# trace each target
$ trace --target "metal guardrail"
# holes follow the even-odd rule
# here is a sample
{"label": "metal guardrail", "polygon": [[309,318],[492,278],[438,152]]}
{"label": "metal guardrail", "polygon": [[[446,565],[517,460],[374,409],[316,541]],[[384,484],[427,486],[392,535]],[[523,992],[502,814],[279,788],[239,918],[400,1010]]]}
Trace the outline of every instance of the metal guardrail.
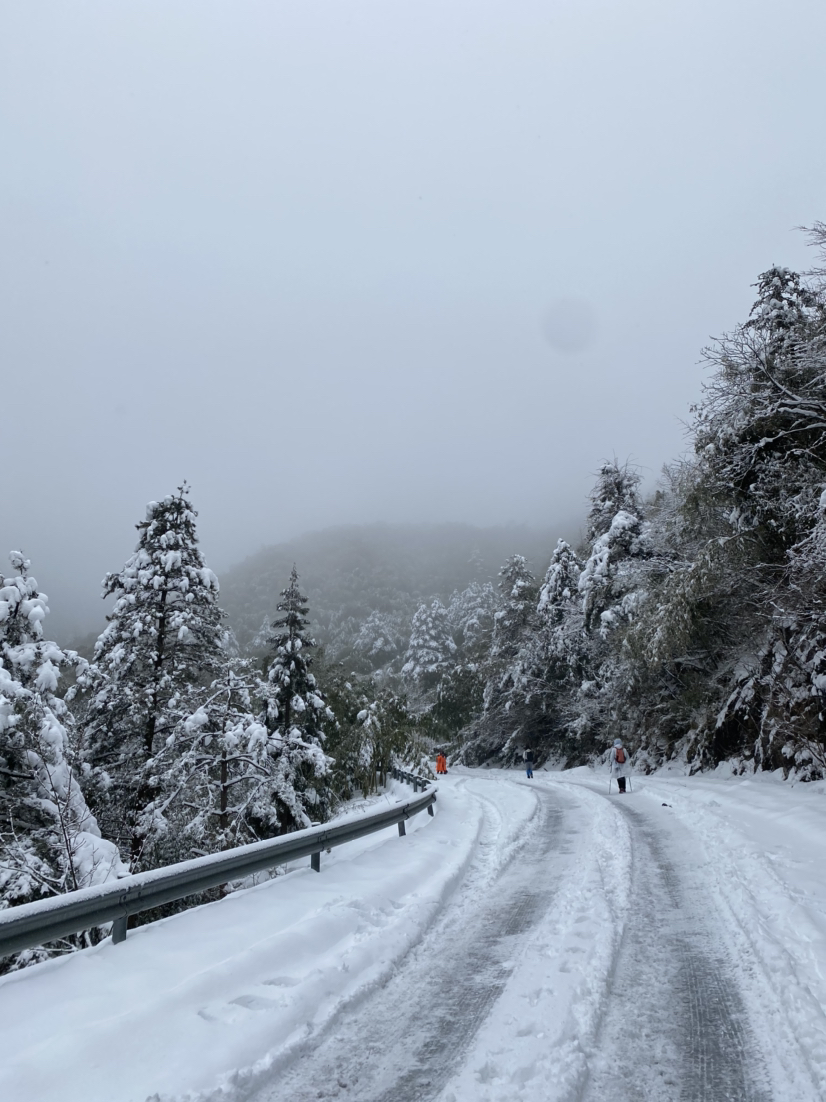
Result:
{"label": "metal guardrail", "polygon": [[126,877],[113,882],[60,895],[0,911],[0,957],[113,921],[112,940],[117,944],[126,938],[128,917],[248,875],[309,856],[313,870],[320,871],[321,852],[397,824],[400,836],[405,835],[405,820],[426,809],[432,816],[436,793],[435,787],[406,802],[336,825],[311,827],[291,834]]}
{"label": "metal guardrail", "polygon": [[423,792],[433,782],[429,779],[394,766],[391,771],[391,775],[397,780],[401,780],[411,784],[415,793],[420,787]]}

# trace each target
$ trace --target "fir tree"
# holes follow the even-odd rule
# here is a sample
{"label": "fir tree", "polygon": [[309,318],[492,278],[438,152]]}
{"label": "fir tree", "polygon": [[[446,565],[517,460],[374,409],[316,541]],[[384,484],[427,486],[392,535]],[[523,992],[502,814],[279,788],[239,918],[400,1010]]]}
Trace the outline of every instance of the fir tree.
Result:
{"label": "fir tree", "polygon": [[420,605],[413,617],[405,664],[402,669],[402,675],[416,692],[426,695],[428,691],[436,688],[441,677],[451,668],[457,648],[453,638],[447,608],[436,598],[429,604]]}
{"label": "fir tree", "polygon": [[620,466],[615,458],[613,461],[603,461],[597,476],[595,485],[590,495],[591,507],[588,518],[586,533],[586,541],[590,546],[601,536],[607,533],[615,516],[621,511],[638,516],[640,509],[638,489],[642,477],[626,463]]}
{"label": "fir tree", "polygon": [[[42,623],[48,612],[47,599],[28,572],[29,562],[17,551],[10,556],[15,576],[0,578],[0,908],[100,883],[127,872],[113,843],[104,840],[84,796],[77,767],[75,721],[66,701],[56,694],[62,672],[83,673],[86,663],[76,655],[43,638]],[[19,963],[44,955],[22,954]],[[79,938],[65,940],[64,945],[79,944]]]}
{"label": "fir tree", "polygon": [[564,539],[559,539],[540,590],[537,608],[539,614],[546,624],[555,624],[564,618],[566,612],[577,600],[582,564],[568,543]]}
{"label": "fir tree", "polygon": [[695,411],[694,444],[705,492],[712,496],[729,521],[731,532],[760,542],[760,559],[783,564],[788,550],[810,527],[819,499],[826,454],[826,400],[823,366],[826,355],[826,296],[802,286],[798,274],[775,267],[760,276],[757,297],[748,321],[706,349],[706,359],[714,372]]}
{"label": "fir tree", "polygon": [[633,568],[629,569],[630,563],[645,556],[646,550],[642,532],[642,523],[638,517],[621,509],[613,518],[607,530],[595,540],[578,580],[578,587],[582,596],[585,629],[590,632],[598,630],[604,635],[632,609],[629,594],[633,592],[636,580]]}
{"label": "fir tree", "polygon": [[372,671],[380,667],[386,667],[397,659],[404,649],[406,638],[404,618],[397,613],[374,610],[361,625],[353,642],[353,652],[365,662],[367,670]]}
{"label": "fir tree", "polygon": [[316,644],[307,634],[308,608],[306,597],[300,592],[298,573],[293,565],[288,586],[282,592],[276,609],[284,614],[274,621],[270,645],[273,653],[261,691],[264,702],[263,720],[269,737],[275,739],[279,747],[271,793],[281,830],[286,831],[324,820],[329,812],[331,794],[329,785],[330,761],[324,751],[326,729],[335,719],[311,670],[312,660],[310,651]]}
{"label": "fir tree", "polygon": [[481,653],[489,644],[496,604],[496,596],[493,586],[488,582],[472,581],[465,589],[452,595],[448,608],[448,618],[455,636],[459,641],[463,660],[473,661],[479,658]]}
{"label": "fir tree", "polygon": [[481,694],[482,710],[475,739],[485,749],[513,740],[521,727],[522,721],[513,703],[522,696],[526,683],[522,651],[531,638],[535,622],[537,591],[536,582],[524,556],[514,555],[501,567],[498,599],[494,613],[489,652],[478,669],[483,687]]}
{"label": "fir tree", "polygon": [[86,685],[91,691],[85,746],[86,759],[103,779],[96,792],[98,812],[115,838],[128,850],[136,869],[175,858],[176,842],[166,815],[169,797],[162,770],[170,768],[169,755],[161,754],[179,724],[198,709],[198,689],[209,684],[224,664],[225,633],[221,625],[222,615],[217,603],[219,587],[216,576],[207,567],[197,544],[195,513],[190,504],[188,488],[184,485],[175,494],[148,505],[145,520],[138,525],[138,546],[121,571],[105,576],[104,597],[113,596],[116,602],[95,648],[96,669]]}
{"label": "fir tree", "polygon": [[500,599],[495,613],[491,652],[492,661],[499,666],[515,656],[525,635],[530,631],[534,618],[537,600],[536,581],[528,566],[527,560],[521,555],[513,555],[500,570]]}
{"label": "fir tree", "polygon": [[[228,659],[221,676],[200,693],[201,702],[197,710],[179,725],[162,754],[170,759],[167,787],[176,794],[167,814],[176,824],[195,855],[278,835],[327,816],[329,808],[329,759],[318,751],[325,734],[316,716],[310,730],[301,730],[297,691],[292,695],[292,716],[287,734],[275,722],[269,730],[263,715],[254,715],[255,697],[266,700],[273,715],[278,704],[270,682],[263,686],[247,660]],[[312,698],[322,699],[319,690],[307,691],[314,677],[305,671],[303,702],[313,708]],[[324,705],[325,726],[331,726],[331,711]],[[292,688],[296,691],[300,679],[293,669]]]}

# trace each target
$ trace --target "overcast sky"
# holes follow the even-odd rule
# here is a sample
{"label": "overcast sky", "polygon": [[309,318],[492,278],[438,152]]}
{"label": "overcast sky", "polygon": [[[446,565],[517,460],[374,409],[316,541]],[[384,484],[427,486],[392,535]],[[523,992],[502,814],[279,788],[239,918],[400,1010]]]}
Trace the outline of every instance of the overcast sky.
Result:
{"label": "overcast sky", "polygon": [[601,457],[632,457],[650,476],[685,447],[683,423],[701,387],[700,348],[747,315],[757,274],[774,262],[805,269],[815,260],[797,226],[826,218],[825,68],[826,4],[821,0],[331,0],[72,0],[0,2],[0,342],[2,377],[0,550],[22,547],[53,606],[52,629],[94,625],[100,577],[130,554],[145,503],[189,479],[207,560],[219,571],[267,543],[339,522],[447,520],[568,525],[579,513]]}

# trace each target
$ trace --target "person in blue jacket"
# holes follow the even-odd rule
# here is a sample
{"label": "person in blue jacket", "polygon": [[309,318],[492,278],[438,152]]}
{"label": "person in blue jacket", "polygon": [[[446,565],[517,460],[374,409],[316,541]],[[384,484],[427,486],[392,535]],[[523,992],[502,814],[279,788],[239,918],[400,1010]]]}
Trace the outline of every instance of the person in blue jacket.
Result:
{"label": "person in blue jacket", "polygon": [[523,754],[526,770],[527,779],[533,779],[533,765],[534,757],[533,750],[529,748],[525,748]]}

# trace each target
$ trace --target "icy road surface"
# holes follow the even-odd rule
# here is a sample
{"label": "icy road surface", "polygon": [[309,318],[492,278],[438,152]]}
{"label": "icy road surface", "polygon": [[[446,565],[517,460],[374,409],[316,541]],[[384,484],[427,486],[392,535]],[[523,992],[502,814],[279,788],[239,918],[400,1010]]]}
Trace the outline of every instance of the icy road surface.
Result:
{"label": "icy road surface", "polygon": [[776,778],[686,777],[677,774],[635,779],[632,795],[607,797],[607,779],[586,769],[560,774],[538,773],[532,783],[516,772],[460,771],[440,780],[437,817],[417,816],[400,839],[394,828],[323,856],[321,875],[305,867],[220,902],[131,933],[124,945],[99,947],[0,979],[0,1097],[6,1102],[306,1102],[333,1098],[343,1102],[660,1102],[814,1102],[826,1097],[826,785],[786,785]]}

